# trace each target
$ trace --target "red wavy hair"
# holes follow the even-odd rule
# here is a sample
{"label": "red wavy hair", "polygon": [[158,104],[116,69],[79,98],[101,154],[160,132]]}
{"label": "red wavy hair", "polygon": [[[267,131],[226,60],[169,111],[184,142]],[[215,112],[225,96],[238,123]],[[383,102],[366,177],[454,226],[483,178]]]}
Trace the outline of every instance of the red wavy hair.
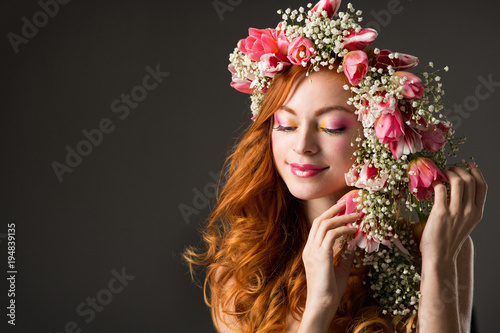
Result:
{"label": "red wavy hair", "polygon": [[[256,332],[260,333],[281,332],[285,331],[287,314],[291,313],[296,320],[300,320],[304,310],[307,289],[305,272],[302,260],[302,251],[308,238],[309,228],[303,212],[302,201],[292,196],[277,172],[273,161],[271,138],[274,112],[284,103],[298,77],[305,74],[303,66],[291,66],[286,72],[276,76],[266,95],[259,113],[254,122],[235,146],[224,165],[226,182],[219,194],[216,208],[212,213],[203,232],[204,247],[201,251],[189,246],[183,254],[193,277],[195,266],[206,266],[204,289],[205,301],[210,308],[215,325],[219,333],[218,320],[225,322],[223,317],[235,319],[242,332]],[[344,332],[385,332],[390,327],[405,328],[409,332],[415,317],[394,319],[392,323],[381,315],[382,308],[370,295],[369,283],[362,283],[367,280],[367,267],[353,265],[347,288],[330,328]],[[339,260],[340,252],[333,260]],[[362,258],[356,258],[357,263]]]}

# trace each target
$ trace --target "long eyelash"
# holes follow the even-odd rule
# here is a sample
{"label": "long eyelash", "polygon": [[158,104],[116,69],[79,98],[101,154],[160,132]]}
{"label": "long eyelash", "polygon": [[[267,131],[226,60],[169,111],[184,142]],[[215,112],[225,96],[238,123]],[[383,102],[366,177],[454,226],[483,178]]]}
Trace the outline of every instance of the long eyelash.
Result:
{"label": "long eyelash", "polygon": [[[334,129],[322,128],[323,131],[329,134],[340,134],[346,131],[346,128],[344,127],[336,129]],[[289,132],[295,130],[295,127],[288,127],[280,125],[279,125],[276,127],[273,128],[278,131]]]}
{"label": "long eyelash", "polygon": [[342,133],[346,131],[346,128],[345,127],[341,127],[343,128],[333,129],[323,128],[323,131],[327,132],[325,133],[334,134],[338,134]]}
{"label": "long eyelash", "polygon": [[294,127],[287,127],[280,125],[279,125],[273,129],[276,129],[274,130],[281,131],[285,131],[285,132],[294,130],[296,128]]}

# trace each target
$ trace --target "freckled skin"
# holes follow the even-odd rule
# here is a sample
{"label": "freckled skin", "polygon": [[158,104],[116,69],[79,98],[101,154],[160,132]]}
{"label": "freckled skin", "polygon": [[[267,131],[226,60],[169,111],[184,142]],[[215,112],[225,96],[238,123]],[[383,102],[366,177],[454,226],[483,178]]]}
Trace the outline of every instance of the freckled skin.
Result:
{"label": "freckled skin", "polygon": [[[308,200],[329,196],[338,198],[348,190],[344,175],[354,163],[353,154],[357,147],[350,145],[358,135],[361,124],[357,120],[357,115],[353,114],[356,108],[346,103],[351,93],[343,89],[344,82],[341,75],[333,71],[323,70],[319,72],[314,72],[308,77],[304,77],[296,82],[291,93],[285,102],[284,107],[276,112],[272,141],[273,155],[278,172],[292,194],[299,199]],[[312,177],[298,177],[291,172],[290,163],[309,164],[328,168],[319,174]],[[327,133],[324,129],[338,130],[343,128],[343,132],[335,133]],[[334,107],[330,110],[318,115],[318,110]],[[278,130],[279,126],[287,128],[287,130]]]}

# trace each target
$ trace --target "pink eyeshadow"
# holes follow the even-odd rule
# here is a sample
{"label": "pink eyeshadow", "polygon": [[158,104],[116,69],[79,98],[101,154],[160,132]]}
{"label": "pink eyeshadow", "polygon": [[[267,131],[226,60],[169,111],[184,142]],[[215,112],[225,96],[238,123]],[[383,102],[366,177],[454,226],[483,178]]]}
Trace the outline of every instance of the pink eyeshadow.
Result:
{"label": "pink eyeshadow", "polygon": [[321,127],[325,127],[331,129],[336,129],[348,126],[350,122],[348,120],[340,119],[341,120],[327,121],[322,121],[320,124]]}
{"label": "pink eyeshadow", "polygon": [[282,122],[277,113],[274,113],[274,119],[277,124],[281,126],[282,126]]}

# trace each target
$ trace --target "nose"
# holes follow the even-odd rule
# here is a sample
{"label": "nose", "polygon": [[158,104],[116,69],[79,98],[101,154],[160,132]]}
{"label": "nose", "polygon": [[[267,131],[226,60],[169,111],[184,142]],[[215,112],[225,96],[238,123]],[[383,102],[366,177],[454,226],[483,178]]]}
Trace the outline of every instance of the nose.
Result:
{"label": "nose", "polygon": [[316,134],[315,128],[312,126],[307,127],[303,126],[298,128],[296,139],[293,147],[293,151],[301,155],[311,155],[316,153],[319,151],[319,147]]}

